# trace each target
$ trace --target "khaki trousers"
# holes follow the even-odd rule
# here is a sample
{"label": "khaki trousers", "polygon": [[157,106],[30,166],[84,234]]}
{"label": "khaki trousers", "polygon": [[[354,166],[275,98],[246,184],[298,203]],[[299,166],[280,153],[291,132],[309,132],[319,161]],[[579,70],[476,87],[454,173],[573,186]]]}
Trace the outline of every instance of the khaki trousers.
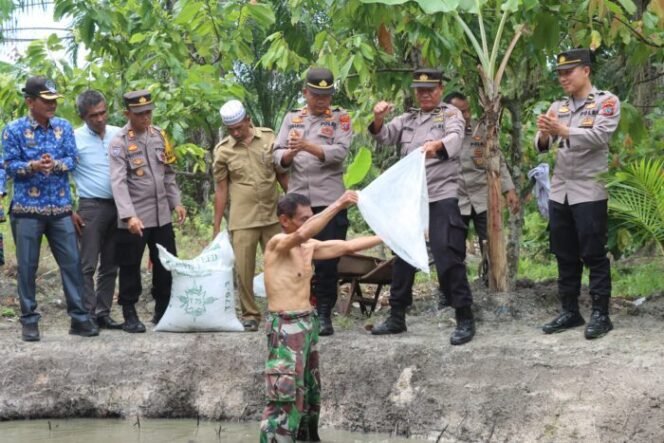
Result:
{"label": "khaki trousers", "polygon": [[253,228],[233,230],[231,233],[231,241],[235,256],[235,269],[237,278],[238,291],[243,320],[254,319],[260,322],[261,318],[261,313],[254,299],[253,286],[253,280],[255,271],[257,247],[259,243],[263,252],[267,243],[273,236],[281,232],[281,228],[278,222],[271,225]]}

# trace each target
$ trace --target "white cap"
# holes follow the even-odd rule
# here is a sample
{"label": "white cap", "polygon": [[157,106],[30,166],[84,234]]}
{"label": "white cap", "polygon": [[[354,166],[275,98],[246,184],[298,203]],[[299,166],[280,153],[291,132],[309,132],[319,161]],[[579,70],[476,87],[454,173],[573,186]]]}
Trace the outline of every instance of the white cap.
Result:
{"label": "white cap", "polygon": [[220,114],[224,125],[229,126],[234,125],[241,122],[245,118],[246,114],[245,108],[239,100],[230,100],[223,105],[220,109]]}

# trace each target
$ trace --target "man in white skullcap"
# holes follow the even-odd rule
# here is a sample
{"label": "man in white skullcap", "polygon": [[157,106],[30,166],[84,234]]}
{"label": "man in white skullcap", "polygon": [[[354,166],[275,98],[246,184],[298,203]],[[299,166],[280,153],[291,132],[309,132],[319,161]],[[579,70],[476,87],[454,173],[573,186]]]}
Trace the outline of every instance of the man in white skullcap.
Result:
{"label": "man in white skullcap", "polygon": [[213,169],[216,183],[215,190],[215,210],[213,232],[215,237],[220,230],[221,221],[227,204],[230,200],[228,227],[235,256],[235,265],[244,328],[248,331],[256,331],[262,315],[254,299],[253,282],[257,247],[260,243],[262,250],[270,238],[281,231],[276,212],[279,193],[277,185],[284,177],[278,176],[272,161],[272,150],[274,139],[274,132],[268,128],[254,127],[242,103],[237,100],[231,100],[223,105],[220,110],[222,122],[228,134],[215,148]]}

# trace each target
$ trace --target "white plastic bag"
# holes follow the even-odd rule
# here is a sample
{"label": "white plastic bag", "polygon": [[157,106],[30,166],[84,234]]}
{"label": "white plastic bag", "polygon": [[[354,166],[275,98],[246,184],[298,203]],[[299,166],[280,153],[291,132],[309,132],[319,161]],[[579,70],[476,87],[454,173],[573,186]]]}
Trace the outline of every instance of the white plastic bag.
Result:
{"label": "white plastic bag", "polygon": [[245,331],[242,325],[236,317],[233,278],[233,270],[234,256],[227,232],[223,231],[195,258],[190,260],[182,260],[172,255],[162,245],[157,245],[159,252],[159,258],[163,266],[172,273],[172,287],[169,305],[161,320],[154,330],[176,332],[215,331]]}
{"label": "white plastic bag", "polygon": [[253,280],[253,285],[254,295],[257,297],[265,298],[267,297],[264,279],[264,273],[263,273],[256,275]]}
{"label": "white plastic bag", "polygon": [[416,149],[383,173],[359,193],[358,208],[371,229],[377,234],[394,253],[413,266],[427,273],[429,272],[429,263],[425,239],[425,234],[428,230],[429,214],[429,207],[424,154],[420,149]]}

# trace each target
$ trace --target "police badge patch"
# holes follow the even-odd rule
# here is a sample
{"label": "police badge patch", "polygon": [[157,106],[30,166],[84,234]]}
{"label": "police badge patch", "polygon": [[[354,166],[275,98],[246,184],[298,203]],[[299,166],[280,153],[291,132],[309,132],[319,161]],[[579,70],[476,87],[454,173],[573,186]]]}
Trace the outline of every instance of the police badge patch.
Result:
{"label": "police badge patch", "polygon": [[120,154],[122,150],[122,147],[120,146],[112,146],[111,149],[111,155],[114,157],[118,157]]}

